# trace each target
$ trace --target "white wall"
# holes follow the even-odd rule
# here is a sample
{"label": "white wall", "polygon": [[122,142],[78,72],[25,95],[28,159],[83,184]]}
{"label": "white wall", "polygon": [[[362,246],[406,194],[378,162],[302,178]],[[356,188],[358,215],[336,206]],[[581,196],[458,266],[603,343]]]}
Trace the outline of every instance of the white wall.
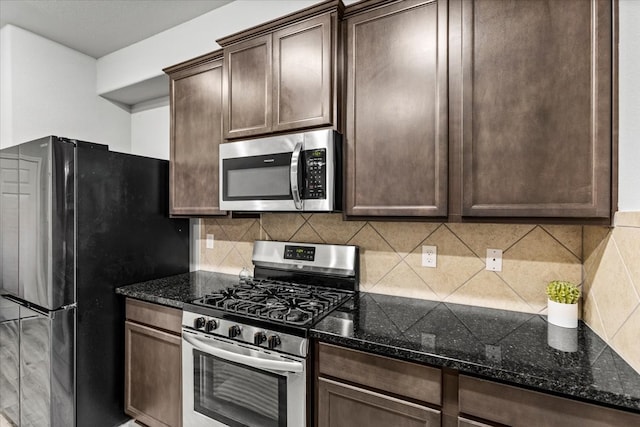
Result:
{"label": "white wall", "polygon": [[222,7],[202,15],[189,21],[98,59],[97,92],[103,94],[161,75],[164,68],[220,48],[215,40],[307,7],[321,0],[236,0]]}
{"label": "white wall", "polygon": [[634,0],[620,0],[619,5],[619,211],[640,211],[640,50],[640,1]]}
{"label": "white wall", "polygon": [[144,156],[164,159],[169,160],[169,144],[170,118],[169,97],[138,104],[132,108],[131,119],[131,153]]}
{"label": "white wall", "polygon": [[96,60],[88,56],[12,25],[7,25],[0,30],[1,72],[2,109],[0,113],[1,147],[10,146],[50,134],[108,144],[112,150],[130,152],[130,116],[129,112],[96,95]]}

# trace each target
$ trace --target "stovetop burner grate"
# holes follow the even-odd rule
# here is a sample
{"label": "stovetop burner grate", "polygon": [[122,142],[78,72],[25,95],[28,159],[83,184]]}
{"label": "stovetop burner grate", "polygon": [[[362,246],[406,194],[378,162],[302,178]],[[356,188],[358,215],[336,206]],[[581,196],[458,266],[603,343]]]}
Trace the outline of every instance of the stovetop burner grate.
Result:
{"label": "stovetop burner grate", "polygon": [[220,292],[209,294],[193,302],[196,305],[215,308],[251,317],[297,326],[304,326],[312,322],[330,309],[338,305],[350,296],[351,292],[329,288],[297,284],[266,279],[261,280],[253,279],[225,289]]}

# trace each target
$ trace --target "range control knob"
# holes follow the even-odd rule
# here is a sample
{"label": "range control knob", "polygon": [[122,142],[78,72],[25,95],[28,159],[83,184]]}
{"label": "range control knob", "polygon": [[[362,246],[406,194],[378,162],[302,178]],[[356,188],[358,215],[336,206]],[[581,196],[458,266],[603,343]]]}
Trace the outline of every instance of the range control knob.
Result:
{"label": "range control knob", "polygon": [[211,332],[217,328],[218,326],[217,322],[214,320],[210,320],[206,322],[205,327],[205,331],[207,332]]}
{"label": "range control knob", "polygon": [[205,326],[206,320],[204,317],[199,317],[194,320],[194,328],[199,329],[203,328]]}
{"label": "range control knob", "polygon": [[230,338],[234,338],[237,336],[241,335],[241,331],[240,327],[236,325],[231,325],[233,326],[230,326],[228,331],[228,335]]}
{"label": "range control knob", "polygon": [[266,334],[263,332],[256,332],[254,335],[254,343],[255,345],[259,345],[266,341],[267,339]]}
{"label": "range control knob", "polygon": [[281,341],[279,336],[275,335],[271,335],[268,337],[267,344],[267,345],[269,349],[273,349],[281,344]]}

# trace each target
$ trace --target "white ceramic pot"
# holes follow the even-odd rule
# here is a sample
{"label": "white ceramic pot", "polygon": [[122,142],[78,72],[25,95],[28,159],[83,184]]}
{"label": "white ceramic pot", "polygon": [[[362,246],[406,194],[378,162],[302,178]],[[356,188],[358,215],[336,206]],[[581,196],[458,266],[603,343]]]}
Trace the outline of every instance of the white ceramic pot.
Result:
{"label": "white ceramic pot", "polygon": [[554,325],[567,328],[576,328],[578,324],[578,304],[569,304],[559,303],[549,300],[548,301],[548,322]]}

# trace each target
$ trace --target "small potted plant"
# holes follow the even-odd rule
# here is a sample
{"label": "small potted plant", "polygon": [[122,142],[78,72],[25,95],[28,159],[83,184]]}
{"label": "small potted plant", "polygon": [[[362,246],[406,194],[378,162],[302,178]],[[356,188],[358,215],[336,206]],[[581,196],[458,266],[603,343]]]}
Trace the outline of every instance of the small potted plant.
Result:
{"label": "small potted plant", "polygon": [[576,285],[567,281],[552,281],[547,285],[546,292],[548,299],[548,322],[555,325],[567,328],[576,328],[578,324],[578,302],[580,295],[580,291]]}

